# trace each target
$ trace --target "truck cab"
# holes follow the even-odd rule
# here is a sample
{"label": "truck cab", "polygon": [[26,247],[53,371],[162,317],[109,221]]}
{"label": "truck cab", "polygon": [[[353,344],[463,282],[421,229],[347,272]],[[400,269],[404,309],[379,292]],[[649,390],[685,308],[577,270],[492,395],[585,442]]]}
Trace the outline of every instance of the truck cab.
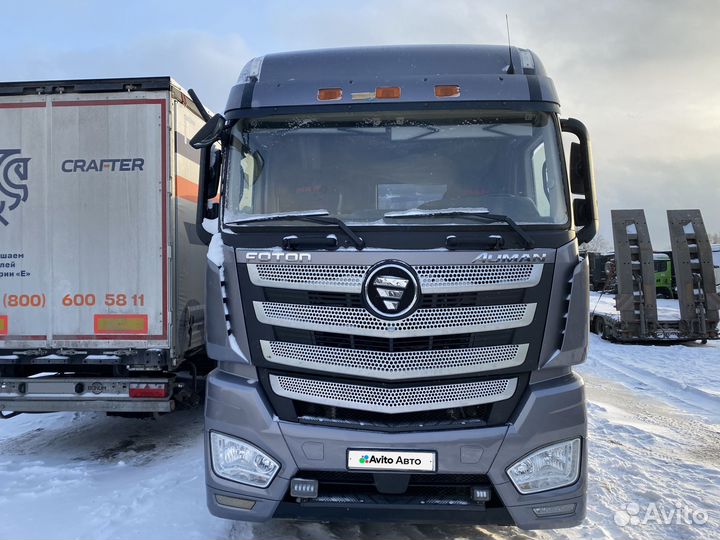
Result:
{"label": "truck cab", "polygon": [[665,253],[653,253],[653,262],[655,273],[655,284],[657,293],[662,295],[666,298],[674,298],[672,278],[673,275],[671,257]]}
{"label": "truck cab", "polygon": [[[340,49],[272,54],[248,62],[231,91],[224,114],[212,117],[192,142],[203,149],[199,192],[198,233],[209,242],[206,305],[207,352],[219,365],[208,377],[206,409],[206,474],[208,507],[213,514],[230,519],[259,522],[272,518],[438,521],[514,524],[527,529],[578,525],[585,513],[587,440],[583,382],[571,369],[586,358],[588,319],[588,264],[578,254],[578,244],[595,236],[597,217],[589,137],[581,121],[559,118],[559,100],[539,58],[529,50],[496,46],[400,46]],[[565,162],[563,131],[577,138]]]}

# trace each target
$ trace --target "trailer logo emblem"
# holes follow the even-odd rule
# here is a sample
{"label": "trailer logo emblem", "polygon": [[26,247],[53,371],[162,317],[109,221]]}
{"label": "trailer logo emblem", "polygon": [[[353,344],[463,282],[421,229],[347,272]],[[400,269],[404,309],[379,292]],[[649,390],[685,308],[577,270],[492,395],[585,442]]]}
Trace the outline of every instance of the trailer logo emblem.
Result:
{"label": "trailer logo emblem", "polygon": [[2,174],[0,176],[0,222],[6,227],[9,223],[5,216],[8,212],[16,209],[21,203],[26,201],[28,197],[28,187],[24,183],[28,178],[28,163],[31,158],[24,158],[17,155],[21,153],[21,149],[0,149],[0,169]]}
{"label": "trailer logo emblem", "polygon": [[411,268],[403,263],[396,261],[385,261],[376,265],[368,271],[363,286],[363,297],[366,309],[379,318],[390,320],[400,319],[409,315],[417,309],[420,298],[419,281]]}

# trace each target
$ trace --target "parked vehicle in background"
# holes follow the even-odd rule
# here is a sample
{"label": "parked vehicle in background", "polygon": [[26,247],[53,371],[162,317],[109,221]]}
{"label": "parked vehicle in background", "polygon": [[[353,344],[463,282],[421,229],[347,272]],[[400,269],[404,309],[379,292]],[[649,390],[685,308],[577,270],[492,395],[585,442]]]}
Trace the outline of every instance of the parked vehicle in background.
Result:
{"label": "parked vehicle in background", "polygon": [[[588,133],[578,120],[560,120],[557,94],[538,57],[528,50],[493,46],[423,46],[363,48],[272,54],[249,62],[230,94],[225,115],[212,117],[192,142],[205,149],[201,179],[199,228],[220,214],[208,255],[207,294],[208,353],[219,365],[208,377],[206,409],[206,476],[210,512],[229,519],[261,521],[271,518],[441,521],[514,524],[527,529],[578,525],[585,513],[587,443],[583,382],[571,369],[586,358],[588,317],[588,265],[578,254],[578,241],[587,242],[597,233],[597,214]],[[573,134],[569,179],[563,160],[561,130]],[[222,175],[210,166],[212,155],[222,160]],[[210,203],[221,181],[220,206]],[[209,147],[218,139],[223,147],[221,156]]]}
{"label": "parked vehicle in background", "polygon": [[718,293],[720,293],[720,244],[712,244],[712,254],[716,285]]}
{"label": "parked vehicle in background", "polygon": [[199,152],[189,146],[188,140],[203,123],[195,106],[179,85],[167,77],[0,83],[0,343],[0,410],[6,417],[10,412],[101,411],[116,413],[155,413],[172,411],[177,400],[191,398],[191,388],[177,383],[177,370],[208,369],[204,354],[204,260],[206,249],[195,230]]}
{"label": "parked vehicle in background", "polygon": [[673,275],[672,262],[670,256],[664,253],[657,253],[653,253],[653,259],[655,279],[656,293],[665,297],[666,298],[674,298],[675,296],[673,290]]}
{"label": "parked vehicle in background", "polygon": [[[609,288],[608,274],[613,272],[614,264],[614,253],[602,253],[589,251],[583,255],[588,258],[589,264],[590,288],[594,291],[603,291]],[[614,282],[610,288],[615,286]]]}
{"label": "parked vehicle in background", "polygon": [[[617,273],[614,252],[607,253],[588,252],[584,254],[589,260],[591,290],[595,291],[617,293]],[[669,298],[676,297],[672,261],[668,253],[657,252],[653,254],[656,288],[657,294]]]}

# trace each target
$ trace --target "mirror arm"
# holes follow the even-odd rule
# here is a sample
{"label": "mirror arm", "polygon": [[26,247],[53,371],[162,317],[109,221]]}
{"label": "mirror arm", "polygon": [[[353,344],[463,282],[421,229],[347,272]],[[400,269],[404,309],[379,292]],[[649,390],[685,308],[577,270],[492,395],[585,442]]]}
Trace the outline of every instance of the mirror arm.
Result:
{"label": "mirror arm", "polygon": [[188,92],[189,95],[195,104],[204,121],[207,122],[209,121],[211,117],[209,113],[205,108],[197,95],[193,89],[189,89]]}
{"label": "mirror arm", "polygon": [[593,239],[597,233],[599,228],[599,217],[596,193],[590,140],[589,133],[585,125],[579,120],[572,118],[568,118],[560,121],[562,131],[575,135],[578,139],[584,150],[584,168],[586,172],[584,180],[584,185],[585,207],[587,214],[587,219],[582,228],[577,233],[577,238],[580,243],[586,243]]}

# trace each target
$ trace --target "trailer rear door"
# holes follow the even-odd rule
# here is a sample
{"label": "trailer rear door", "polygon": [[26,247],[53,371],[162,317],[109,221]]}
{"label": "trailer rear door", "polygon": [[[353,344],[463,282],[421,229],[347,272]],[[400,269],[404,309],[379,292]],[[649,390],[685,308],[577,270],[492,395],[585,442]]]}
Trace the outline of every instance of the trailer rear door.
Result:
{"label": "trailer rear door", "polygon": [[0,97],[0,294],[2,301],[0,308],[0,347],[41,347],[47,345],[50,282],[45,249],[45,238],[48,222],[44,206],[48,197],[46,177],[48,137],[47,124],[47,98],[38,96]]}
{"label": "trailer rear door", "polygon": [[[135,92],[103,94],[64,94],[33,98],[2,98],[0,113],[0,149],[21,150],[0,164],[7,190],[0,190],[0,198],[21,190],[21,203],[6,205],[2,215],[7,223],[0,223],[0,253],[16,265],[0,278],[3,301],[0,316],[5,318],[4,331],[0,329],[0,349],[40,347],[95,349],[166,347],[168,342],[167,224],[168,134],[168,92]],[[16,155],[25,161],[8,169],[5,162]]]}

